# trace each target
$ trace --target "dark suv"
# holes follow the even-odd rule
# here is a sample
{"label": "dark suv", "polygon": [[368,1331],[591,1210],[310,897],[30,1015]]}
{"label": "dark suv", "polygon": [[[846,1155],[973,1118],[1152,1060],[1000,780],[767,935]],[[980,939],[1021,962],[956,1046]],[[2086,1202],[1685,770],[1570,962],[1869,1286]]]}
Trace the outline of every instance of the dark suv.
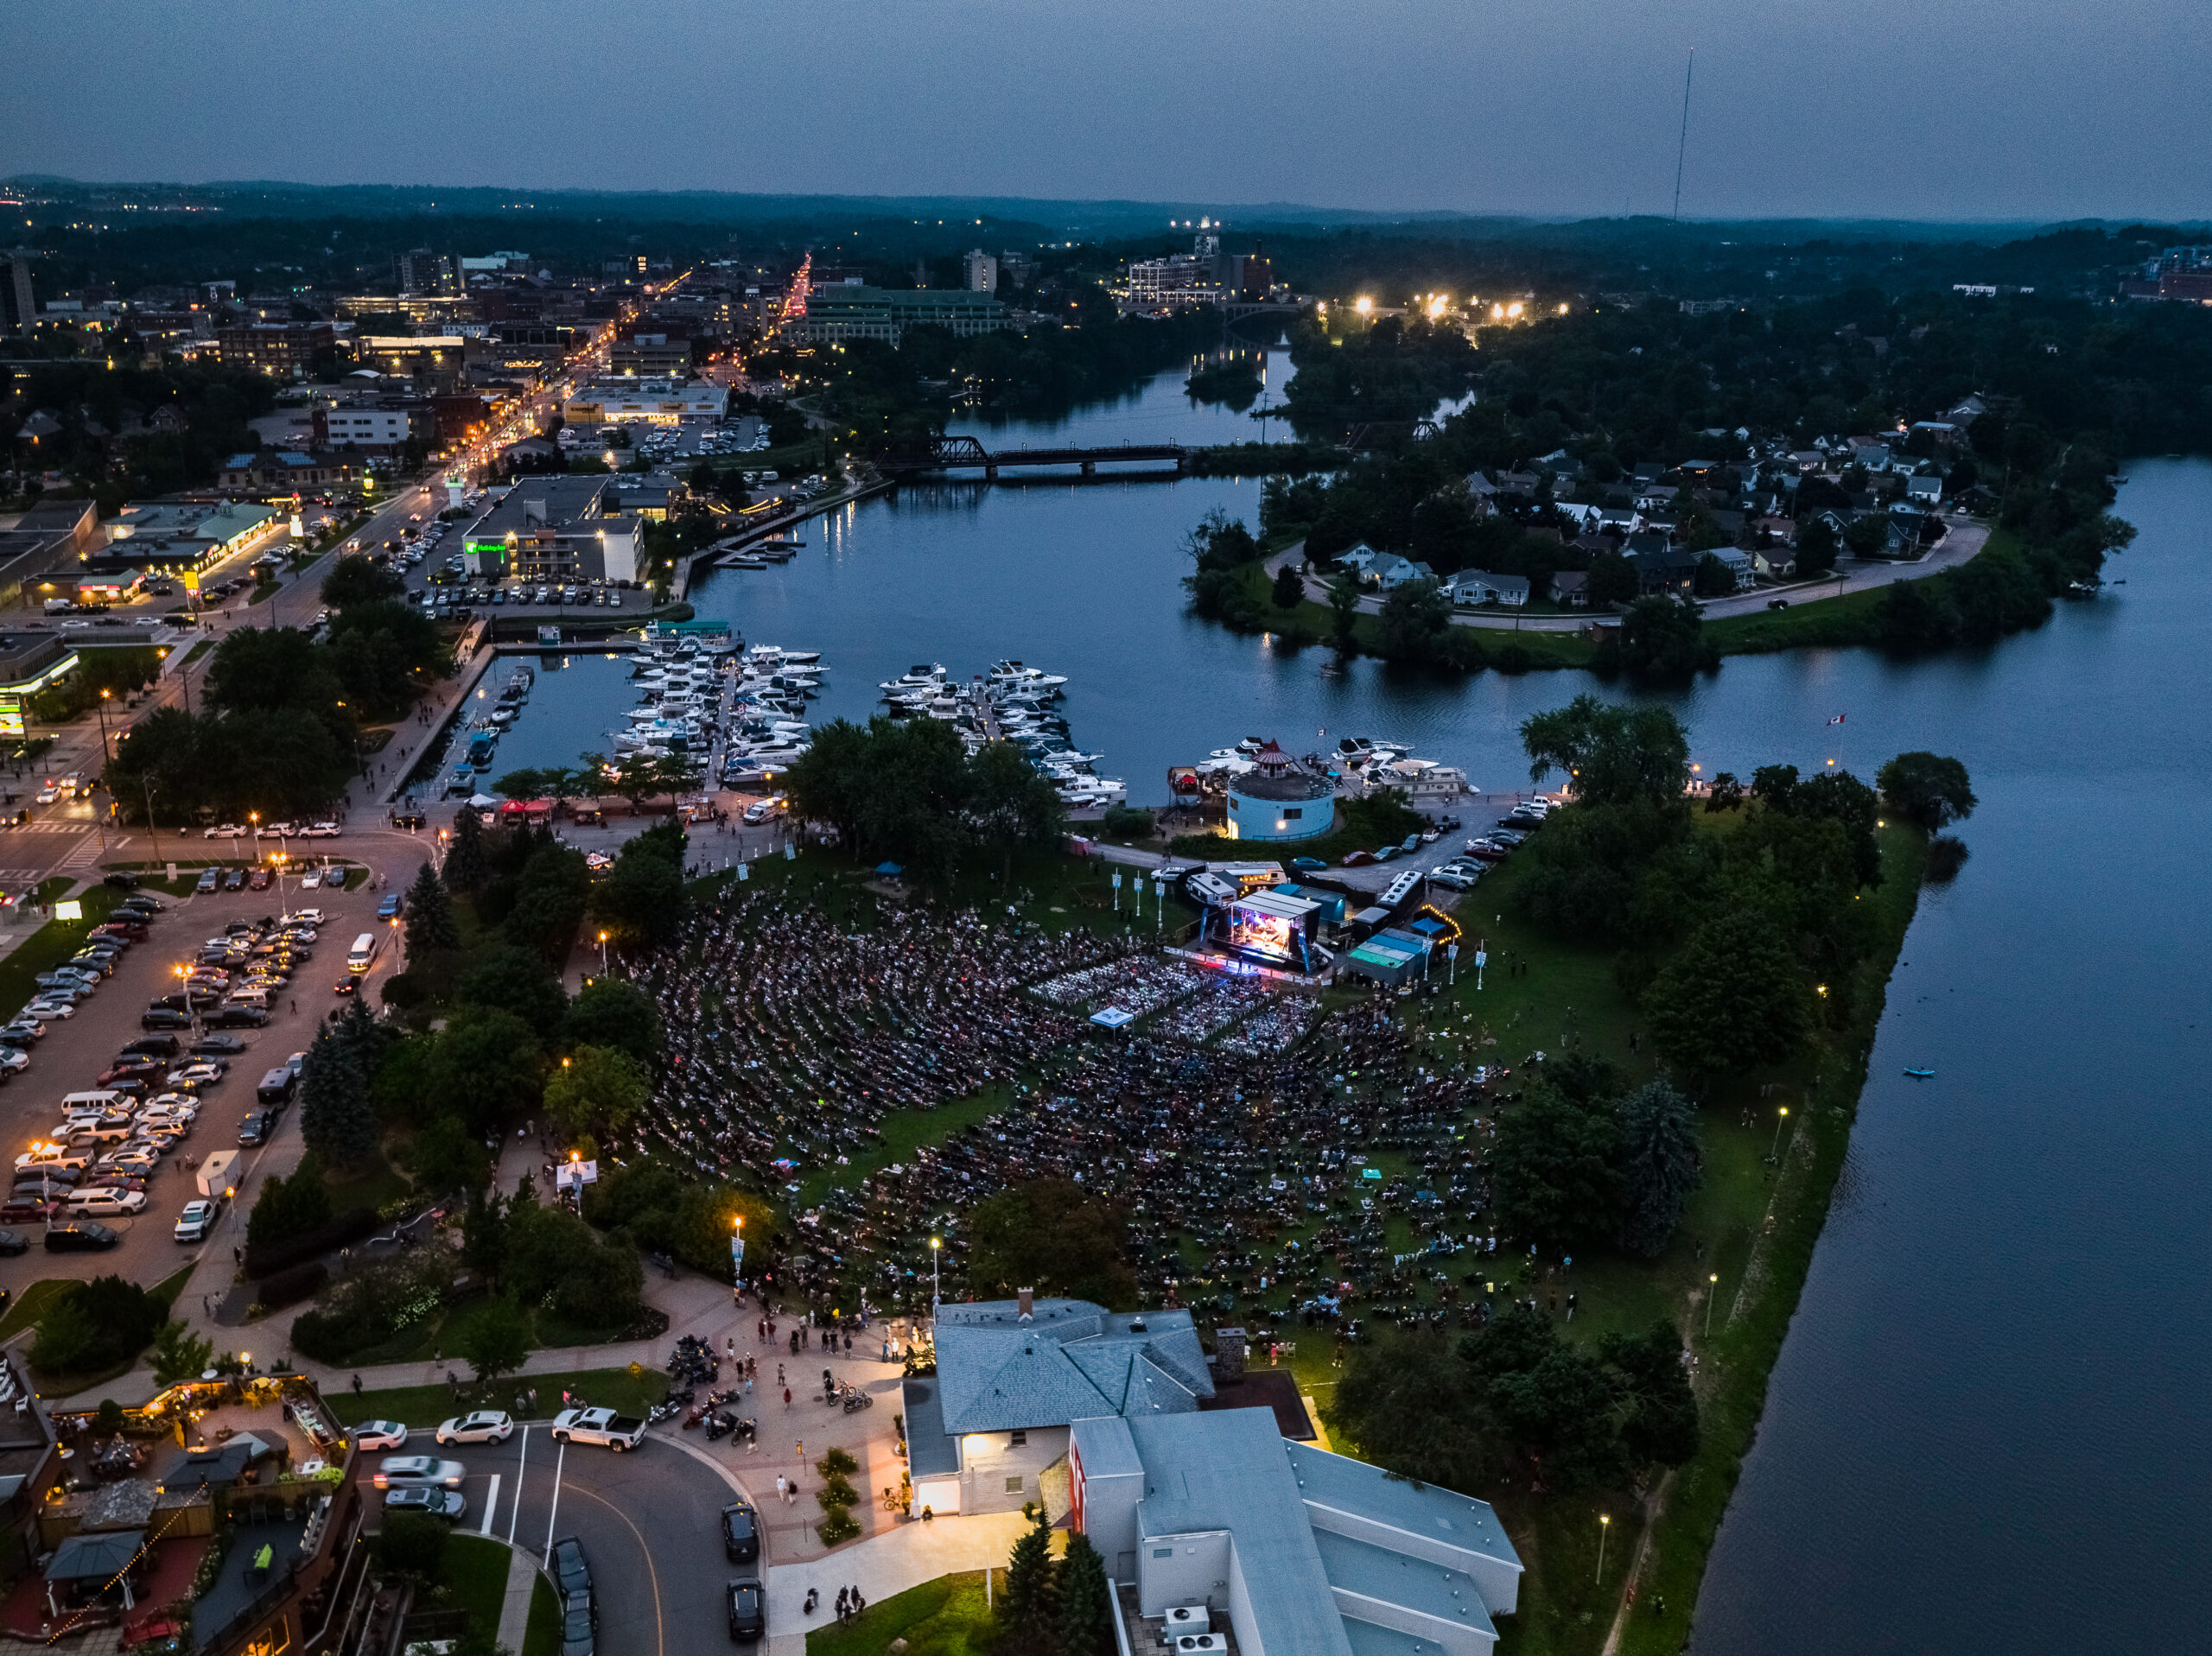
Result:
{"label": "dark suv", "polygon": [[721,1513],[721,1534],[727,1559],[733,1564],[749,1563],[758,1558],[760,1551],[760,1533],[757,1511],[748,1503],[740,1502],[723,1507]]}

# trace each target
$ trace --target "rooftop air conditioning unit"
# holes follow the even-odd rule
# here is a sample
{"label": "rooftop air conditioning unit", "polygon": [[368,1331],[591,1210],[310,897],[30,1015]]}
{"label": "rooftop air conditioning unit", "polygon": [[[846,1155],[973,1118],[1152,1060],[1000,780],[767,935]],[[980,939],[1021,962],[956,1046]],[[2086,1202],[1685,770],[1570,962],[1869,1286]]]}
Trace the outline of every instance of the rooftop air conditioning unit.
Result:
{"label": "rooftop air conditioning unit", "polygon": [[1210,1632],[1210,1613],[1207,1605],[1201,1603],[1193,1605],[1173,1607],[1166,1610],[1164,1616],[1165,1630],[1171,1640],[1187,1634],[1205,1634]]}
{"label": "rooftop air conditioning unit", "polygon": [[1175,1639],[1173,1647],[1178,1656],[1227,1656],[1228,1642],[1226,1636],[1219,1634],[1184,1634]]}

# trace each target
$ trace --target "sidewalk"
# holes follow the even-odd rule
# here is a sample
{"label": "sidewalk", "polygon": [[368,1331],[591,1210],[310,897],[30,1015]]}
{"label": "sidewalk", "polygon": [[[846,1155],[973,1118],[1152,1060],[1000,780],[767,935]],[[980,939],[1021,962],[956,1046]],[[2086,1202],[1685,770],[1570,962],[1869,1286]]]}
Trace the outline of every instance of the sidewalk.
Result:
{"label": "sidewalk", "polygon": [[[771,1565],[766,1573],[770,1656],[804,1656],[807,1629],[835,1624],[834,1602],[840,1588],[857,1585],[870,1605],[947,1574],[1003,1568],[1014,1542],[1030,1527],[1019,1512],[935,1518],[927,1525],[915,1520],[846,1545],[818,1560]],[[810,1586],[818,1590],[820,1602],[812,1617],[804,1615],[801,1608]]]}

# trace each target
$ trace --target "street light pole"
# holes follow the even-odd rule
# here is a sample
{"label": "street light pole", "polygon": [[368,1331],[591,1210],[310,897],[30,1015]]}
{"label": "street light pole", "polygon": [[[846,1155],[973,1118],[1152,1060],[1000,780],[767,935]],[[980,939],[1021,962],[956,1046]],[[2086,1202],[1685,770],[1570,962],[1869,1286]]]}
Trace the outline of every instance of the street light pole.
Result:
{"label": "street light pole", "polygon": [[1777,1127],[1773,1146],[1769,1159],[1778,1163],[1779,1156],[1779,1141],[1789,1113],[1787,1106],[1783,1106],[1778,1108]]}
{"label": "street light pole", "polygon": [[1601,1514],[1599,1518],[1600,1526],[1600,1544],[1595,1582],[1601,1584],[1606,1539],[1609,1532],[1610,1516]]}
{"label": "street light pole", "polygon": [[941,1285],[939,1275],[939,1260],[941,1256],[942,1237],[933,1236],[930,1239],[932,1268],[932,1315],[941,1302]]}
{"label": "street light pole", "polygon": [[1713,1304],[1717,1298],[1718,1273],[1712,1273],[1709,1277],[1708,1299],[1703,1333],[1706,1339],[1710,1337]]}

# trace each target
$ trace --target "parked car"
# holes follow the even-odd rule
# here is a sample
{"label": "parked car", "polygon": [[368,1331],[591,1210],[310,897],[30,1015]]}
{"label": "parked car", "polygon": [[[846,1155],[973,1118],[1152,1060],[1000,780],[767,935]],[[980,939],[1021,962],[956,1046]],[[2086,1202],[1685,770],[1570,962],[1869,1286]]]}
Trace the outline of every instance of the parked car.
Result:
{"label": "parked car", "polygon": [[760,1527],[757,1510],[748,1503],[741,1501],[724,1507],[720,1517],[725,1555],[730,1563],[741,1564],[752,1562],[760,1556]]}
{"label": "parked car", "polygon": [[118,1233],[92,1220],[81,1219],[50,1227],[44,1234],[44,1247],[50,1253],[85,1251],[104,1251],[116,1247],[121,1239]]}
{"label": "parked car", "polygon": [[465,1469],[461,1462],[431,1456],[386,1456],[373,1475],[373,1486],[379,1490],[404,1488],[459,1488],[465,1477]]}
{"label": "parked car", "polygon": [[239,1037],[226,1034],[215,1033],[204,1036],[191,1044],[188,1050],[195,1056],[227,1057],[238,1056],[246,1050],[246,1044]]}
{"label": "parked car", "polygon": [[221,871],[212,866],[203,870],[195,885],[195,893],[203,895],[215,892],[220,890],[223,878]]}
{"label": "parked car", "polygon": [[73,1215],[87,1215],[104,1216],[134,1215],[147,1206],[147,1198],[143,1190],[126,1190],[112,1185],[103,1185],[73,1192],[65,1202],[65,1210]]}
{"label": "parked car", "polygon": [[503,1443],[513,1433],[514,1424],[509,1414],[496,1411],[480,1411],[446,1420],[435,1430],[435,1441],[442,1446],[461,1443]]}
{"label": "parked car", "polygon": [[195,1199],[186,1205],[174,1228],[173,1235],[176,1241],[188,1243],[203,1240],[214,1224],[219,1214],[219,1205],[211,1199]]}
{"label": "parked car", "polygon": [[727,1589],[728,1633],[733,1641],[751,1643],[761,1640],[766,1632],[765,1595],[761,1582],[753,1577],[729,1580]]}
{"label": "parked car", "polygon": [[594,1591],[591,1573],[580,1540],[572,1535],[556,1540],[549,1556],[548,1569],[565,1602],[581,1597],[588,1602]]}
{"label": "parked car", "polygon": [[449,1521],[458,1520],[467,1511],[467,1498],[457,1490],[428,1487],[405,1487],[389,1489],[383,1504],[386,1512],[408,1511],[422,1513]]}
{"label": "parked car", "polygon": [[405,1446],[410,1431],[404,1424],[387,1420],[371,1420],[361,1423],[353,1429],[358,1448],[364,1451],[395,1450]]}
{"label": "parked car", "polygon": [[29,1246],[28,1239],[22,1234],[12,1230],[0,1229],[0,1256],[13,1257],[22,1255],[27,1252]]}

